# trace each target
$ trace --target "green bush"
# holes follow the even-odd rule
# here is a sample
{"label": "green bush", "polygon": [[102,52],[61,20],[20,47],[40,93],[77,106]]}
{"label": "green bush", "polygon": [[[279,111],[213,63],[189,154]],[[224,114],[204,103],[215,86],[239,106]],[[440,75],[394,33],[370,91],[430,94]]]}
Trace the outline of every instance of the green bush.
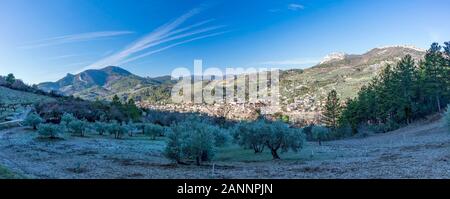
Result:
{"label": "green bush", "polygon": [[88,123],[85,121],[80,120],[76,119],[68,123],[68,130],[73,134],[77,134],[81,136],[82,137],[84,136],[88,126]]}
{"label": "green bush", "polygon": [[284,115],[281,117],[281,121],[286,122],[284,123],[289,123],[290,119],[290,117],[288,115]]}
{"label": "green bush", "polygon": [[290,119],[291,118],[287,115],[284,115],[280,112],[276,113],[275,112],[274,116],[276,119],[286,123],[289,123]]}
{"label": "green bush", "polygon": [[38,128],[38,133],[40,138],[43,138],[56,139],[60,138],[60,133],[59,133],[61,130],[60,125],[52,124],[40,124]]}
{"label": "green bush", "polygon": [[29,114],[26,118],[25,121],[24,121],[26,125],[33,127],[34,130],[36,130],[38,125],[43,122],[43,120],[39,115],[35,113],[33,113]]}
{"label": "green bush", "polygon": [[322,141],[325,141],[329,139],[330,137],[330,130],[328,128],[321,126],[314,126],[311,131],[312,133],[312,138],[320,143],[318,144],[321,145],[322,145]]}

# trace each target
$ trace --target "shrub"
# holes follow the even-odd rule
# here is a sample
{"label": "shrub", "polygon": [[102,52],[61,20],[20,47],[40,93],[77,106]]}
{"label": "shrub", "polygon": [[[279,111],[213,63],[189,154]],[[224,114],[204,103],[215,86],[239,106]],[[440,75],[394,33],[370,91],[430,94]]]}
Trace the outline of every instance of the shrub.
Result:
{"label": "shrub", "polygon": [[290,121],[290,117],[288,115],[284,115],[280,112],[278,112],[274,114],[274,116],[276,119],[286,123],[289,123]]}
{"label": "shrub", "polygon": [[450,132],[450,104],[449,106],[448,104],[447,109],[444,116],[445,122],[449,132]]}
{"label": "shrub", "polygon": [[83,137],[85,134],[86,130],[88,126],[88,123],[85,121],[80,120],[76,119],[77,120],[74,120],[69,123],[68,124],[68,130],[73,134],[77,134]]}
{"label": "shrub", "polygon": [[313,139],[317,141],[318,141],[319,145],[322,145],[322,141],[328,140],[330,135],[330,130],[328,128],[321,126],[313,126],[311,130]]}
{"label": "shrub", "polygon": [[60,134],[59,133],[61,129],[59,125],[53,124],[40,124],[38,128],[38,133],[40,138],[44,138],[55,139],[60,138]]}
{"label": "shrub", "polygon": [[26,118],[25,121],[24,121],[26,125],[31,126],[32,126],[34,130],[36,130],[38,125],[43,122],[43,120],[39,115],[35,113],[33,113],[29,114]]}
{"label": "shrub", "polygon": [[149,135],[152,140],[156,139],[157,135],[158,136],[164,135],[165,130],[163,126],[152,124],[145,124],[144,127],[144,134]]}

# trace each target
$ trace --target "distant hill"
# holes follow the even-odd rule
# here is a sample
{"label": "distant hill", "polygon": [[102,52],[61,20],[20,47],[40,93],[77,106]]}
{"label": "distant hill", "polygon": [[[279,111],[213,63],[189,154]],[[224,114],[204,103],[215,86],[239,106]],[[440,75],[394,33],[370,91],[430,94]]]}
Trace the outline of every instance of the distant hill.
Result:
{"label": "distant hill", "polygon": [[156,102],[162,100],[152,96],[162,89],[164,90],[172,84],[170,76],[166,76],[154,78],[144,78],[133,74],[126,70],[116,66],[110,66],[105,68],[97,70],[87,70],[77,74],[68,74],[63,78],[55,82],[45,82],[38,85],[38,88],[48,92],[51,91],[56,91],[65,95],[71,95],[85,99],[91,100],[100,99],[110,99],[116,94],[124,99],[132,97],[141,100],[141,98],[150,99],[154,98]]}
{"label": "distant hill", "polygon": [[284,103],[294,109],[299,106],[303,106],[303,109],[315,111],[319,108],[321,102],[330,90],[336,89],[341,99],[354,97],[362,86],[367,84],[377,73],[388,64],[394,64],[407,54],[411,55],[417,62],[424,57],[426,51],[410,46],[389,46],[387,47],[376,48],[360,55],[353,55],[341,53],[334,53],[324,58],[324,60],[317,65],[307,69],[301,70],[288,70],[283,72],[281,79],[282,90],[281,92]]}
{"label": "distant hill", "polygon": [[[286,70],[281,73],[281,87],[282,101],[285,106],[285,111],[296,110],[301,110],[313,112],[320,111],[320,106],[326,95],[332,89],[336,89],[342,99],[354,97],[359,89],[366,84],[387,64],[394,64],[409,53],[415,60],[419,60],[423,58],[425,51],[411,46],[387,46],[373,49],[365,53],[360,55],[340,53],[334,53],[327,56],[318,64],[310,68],[304,69],[296,69]],[[111,66],[98,70],[88,70],[75,75],[71,74],[56,82],[48,82],[39,84],[38,87],[46,91],[54,90],[66,95],[74,95],[88,100],[103,99],[109,100],[116,94],[123,99],[133,98],[137,101],[145,101],[151,103],[161,104],[170,103],[170,91],[172,87],[176,82],[171,80],[170,76],[166,76],[154,78],[146,78],[135,75],[119,67]]]}

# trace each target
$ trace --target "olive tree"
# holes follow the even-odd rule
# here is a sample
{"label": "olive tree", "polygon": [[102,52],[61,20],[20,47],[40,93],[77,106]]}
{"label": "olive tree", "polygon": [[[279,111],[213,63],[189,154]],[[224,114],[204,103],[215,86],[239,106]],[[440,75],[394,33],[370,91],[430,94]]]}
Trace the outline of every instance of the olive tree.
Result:
{"label": "olive tree", "polygon": [[319,145],[322,145],[322,141],[324,141],[328,139],[330,134],[330,132],[328,128],[321,126],[313,126],[311,131],[312,133],[312,138],[317,141],[318,141]]}
{"label": "olive tree", "polygon": [[168,142],[165,149],[164,154],[166,157],[172,160],[175,160],[178,164],[182,164],[183,163],[182,160],[183,156],[182,152],[183,138],[182,140],[183,132],[179,131],[173,131],[171,128],[167,134]]}
{"label": "olive tree", "polygon": [[100,135],[104,135],[107,132],[108,128],[108,124],[103,122],[96,122],[93,124],[93,128],[95,131],[96,132]]}
{"label": "olive tree", "polygon": [[164,131],[165,131],[164,127],[163,127],[159,125],[153,124],[145,124],[144,127],[144,134],[149,135],[152,140],[156,139],[157,135],[158,136],[164,135]]}
{"label": "olive tree", "polygon": [[128,131],[127,128],[121,125],[115,121],[112,121],[108,126],[107,131],[108,131],[110,135],[114,135],[114,138],[117,139],[121,139],[126,133]]}
{"label": "olive tree", "polygon": [[179,163],[181,163],[183,159],[194,160],[198,166],[204,161],[209,161],[214,157],[215,147],[217,147],[225,144],[226,136],[224,136],[224,130],[201,119],[196,117],[190,117],[184,121],[174,124],[168,134],[169,141],[165,150],[166,157],[175,160]]}
{"label": "olive tree", "polygon": [[61,123],[65,125],[65,127],[68,127],[69,123],[77,119],[78,118],[75,118],[72,114],[68,113],[64,113],[62,117],[61,118]]}
{"label": "olive tree", "polygon": [[80,120],[76,119],[68,123],[68,130],[73,134],[77,134],[81,136],[82,137],[84,137],[86,131],[88,126],[88,123],[85,121]]}
{"label": "olive tree", "polygon": [[272,155],[273,159],[280,159],[279,152],[286,152],[290,150],[296,152],[303,148],[305,137],[301,129],[297,128],[291,128],[285,123],[281,121],[276,121],[274,122],[266,120],[258,120],[258,121],[249,123],[245,123],[239,124],[236,129],[235,138],[238,139],[238,144],[246,148],[251,147],[256,152],[254,153],[259,153],[263,151],[264,147],[267,147],[270,151]]}
{"label": "olive tree", "polygon": [[286,123],[279,121],[274,122],[266,122],[266,125],[263,126],[263,130],[266,135],[264,136],[266,145],[270,150],[273,157],[273,159],[280,159],[278,153],[281,149],[281,152],[286,152],[290,150],[297,152],[303,148],[304,142],[305,137],[301,129],[297,128],[290,128]]}
{"label": "olive tree", "polygon": [[30,126],[34,129],[32,130],[37,130],[37,126],[41,123],[44,121],[43,120],[39,115],[35,113],[33,113],[29,114],[26,118],[25,121],[24,121],[26,125]]}
{"label": "olive tree", "polygon": [[40,138],[44,138],[55,139],[60,138],[60,131],[61,129],[59,125],[53,124],[40,124],[38,128],[38,133]]}
{"label": "olive tree", "polygon": [[261,128],[264,124],[264,120],[259,120],[256,122],[242,122],[236,125],[234,129],[234,137],[238,144],[246,148],[250,148],[254,150],[254,153],[262,153],[264,150],[266,144],[265,141],[265,135]]}

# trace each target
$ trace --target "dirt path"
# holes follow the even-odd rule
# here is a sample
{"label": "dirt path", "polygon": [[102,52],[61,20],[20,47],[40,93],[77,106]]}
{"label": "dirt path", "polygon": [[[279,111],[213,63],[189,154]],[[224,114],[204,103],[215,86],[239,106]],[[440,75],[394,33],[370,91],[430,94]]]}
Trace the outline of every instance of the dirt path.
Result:
{"label": "dirt path", "polygon": [[213,174],[211,166],[176,166],[162,156],[162,152],[165,145],[163,141],[154,141],[135,137],[130,140],[118,140],[102,137],[93,137],[87,138],[71,137],[65,140],[57,141],[44,141],[35,139],[36,134],[21,127],[0,131],[0,163],[14,171],[31,178],[181,178],[450,178],[450,135],[444,127],[438,122],[424,123],[411,126],[392,132],[359,139],[350,139],[330,142],[326,142],[323,146],[319,146],[315,143],[309,143],[297,160],[292,160],[249,162],[215,162],[215,169]]}

